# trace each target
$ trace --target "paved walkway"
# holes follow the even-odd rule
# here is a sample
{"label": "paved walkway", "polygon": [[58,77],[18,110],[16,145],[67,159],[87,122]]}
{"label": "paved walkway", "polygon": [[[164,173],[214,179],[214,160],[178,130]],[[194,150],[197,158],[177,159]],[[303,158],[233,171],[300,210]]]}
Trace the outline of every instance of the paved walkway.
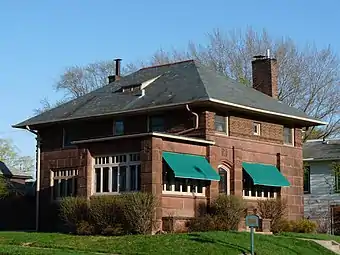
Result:
{"label": "paved walkway", "polygon": [[311,239],[301,238],[297,238],[300,239],[310,241],[311,241],[315,242],[324,247],[332,251],[337,254],[340,254],[340,244],[338,242],[331,240],[321,240]]}

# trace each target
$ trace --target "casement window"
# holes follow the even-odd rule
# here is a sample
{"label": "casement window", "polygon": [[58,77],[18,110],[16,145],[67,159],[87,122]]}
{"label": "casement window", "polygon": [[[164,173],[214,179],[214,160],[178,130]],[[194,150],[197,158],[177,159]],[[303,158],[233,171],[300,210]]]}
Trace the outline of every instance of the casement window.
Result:
{"label": "casement window", "polygon": [[215,120],[214,118],[215,126],[215,130],[219,132],[228,134],[228,118],[225,116],[223,116],[215,114]]}
{"label": "casement window", "polygon": [[170,194],[193,195],[198,195],[205,196],[205,192],[206,188],[209,184],[209,181],[194,179],[180,178],[176,178],[172,169],[165,163],[163,163],[163,194]]}
{"label": "casement window", "polygon": [[310,187],[310,166],[304,166],[304,192],[305,194],[309,194],[311,190],[310,189],[311,185]]}
{"label": "casement window", "polygon": [[281,188],[280,187],[276,187],[259,185],[254,185],[253,181],[246,171],[243,170],[243,198],[246,199],[262,199],[275,198],[279,196]]}
{"label": "casement window", "polygon": [[162,116],[150,116],[148,122],[149,120],[148,126],[149,131],[154,132],[164,132],[165,130],[165,124],[164,117]]}
{"label": "casement window", "polygon": [[116,120],[115,122],[114,120],[113,134],[116,135],[123,135],[124,133],[124,122],[121,120]]}
{"label": "casement window", "polygon": [[63,128],[63,137],[62,146],[63,148],[75,146],[71,142],[77,139],[77,133],[78,133],[76,129],[68,128]]}
{"label": "casement window", "polygon": [[219,166],[218,168],[220,177],[219,186],[219,193],[221,193],[225,194],[230,195],[230,173],[229,169],[224,166]]}
{"label": "casement window", "polygon": [[128,154],[113,155],[111,156],[95,157],[94,174],[94,193],[116,193],[132,191],[139,191],[141,183],[141,174],[140,153],[130,153]]}
{"label": "casement window", "polygon": [[65,169],[61,170],[52,170],[51,173],[51,178],[52,196],[53,200],[57,200],[64,197],[75,196],[76,196],[77,192],[77,184],[78,170],[76,169]]}
{"label": "casement window", "polygon": [[289,145],[294,145],[294,130],[293,128],[285,127],[284,126],[283,135],[283,140],[284,144]]}
{"label": "casement window", "polygon": [[253,125],[253,135],[260,136],[261,132],[261,124],[257,122],[254,122]]}

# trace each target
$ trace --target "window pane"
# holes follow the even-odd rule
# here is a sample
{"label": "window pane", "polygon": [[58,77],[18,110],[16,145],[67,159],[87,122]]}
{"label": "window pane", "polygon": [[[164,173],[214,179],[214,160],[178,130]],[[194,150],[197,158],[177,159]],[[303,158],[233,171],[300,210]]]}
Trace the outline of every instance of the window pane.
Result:
{"label": "window pane", "polygon": [[117,189],[118,183],[118,167],[112,167],[112,192],[116,192],[119,190]]}
{"label": "window pane", "polygon": [[66,179],[62,179],[61,181],[60,179],[60,197],[65,197],[66,195],[66,190],[67,186]]}
{"label": "window pane", "polygon": [[126,191],[126,166],[121,166],[119,170],[120,170],[119,183],[119,191],[121,192]]}
{"label": "window pane", "polygon": [[205,186],[205,182],[202,180],[198,180],[197,183],[197,193],[203,193],[203,187]]}
{"label": "window pane", "polygon": [[121,135],[124,134],[124,122],[122,121],[115,121],[114,131],[115,133],[113,134],[117,135]]}
{"label": "window pane", "polygon": [[67,178],[67,187],[66,196],[73,196],[73,178],[69,178],[68,180]]}
{"label": "window pane", "polygon": [[284,143],[287,144],[292,144],[292,129],[287,127],[284,127]]}
{"label": "window pane", "polygon": [[149,125],[150,127],[150,131],[154,131],[163,132],[165,130],[164,125],[164,119],[165,118],[161,117],[156,116],[158,117],[152,116],[154,117],[150,117],[150,121]]}
{"label": "window pane", "polygon": [[181,178],[180,180],[181,182],[182,188],[182,192],[188,192],[188,180],[187,182],[188,179]]}
{"label": "window pane", "polygon": [[137,168],[137,190],[140,191],[141,189],[141,165],[138,165]]}
{"label": "window pane", "polygon": [[74,179],[74,185],[73,183],[74,187],[73,192],[73,196],[77,196],[77,190],[78,184],[77,186],[78,181],[77,177],[72,178]]}
{"label": "window pane", "polygon": [[175,178],[175,191],[180,191],[181,178],[180,180],[180,178]]}
{"label": "window pane", "polygon": [[103,192],[109,192],[109,169],[108,167],[104,167],[103,170]]}
{"label": "window pane", "polygon": [[95,185],[95,189],[97,193],[101,192],[101,185],[100,187],[101,181],[101,170],[100,168],[96,168],[95,171],[95,175],[96,175],[95,179],[96,181]]}
{"label": "window pane", "polygon": [[131,165],[133,166],[130,166],[130,187],[132,191],[137,190],[137,181],[136,176],[137,178],[136,174],[137,170],[135,165]]}
{"label": "window pane", "polygon": [[308,193],[309,191],[310,193],[310,168],[309,166],[305,166],[304,169],[304,192]]}
{"label": "window pane", "polygon": [[215,130],[221,132],[226,132],[226,118],[224,116],[216,115],[215,116]]}
{"label": "window pane", "polygon": [[53,183],[53,199],[57,199],[60,195],[59,194],[59,182],[58,180],[54,180]]}
{"label": "window pane", "polygon": [[219,172],[220,177],[219,188],[219,192],[222,193],[226,193],[226,171],[224,169],[220,169]]}

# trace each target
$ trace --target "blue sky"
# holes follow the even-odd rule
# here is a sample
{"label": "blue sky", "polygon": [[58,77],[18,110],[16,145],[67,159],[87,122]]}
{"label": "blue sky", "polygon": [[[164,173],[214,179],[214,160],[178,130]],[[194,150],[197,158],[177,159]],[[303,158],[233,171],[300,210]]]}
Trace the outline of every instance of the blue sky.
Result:
{"label": "blue sky", "polygon": [[335,0],[323,1],[316,0],[282,1],[259,0],[255,1],[197,0],[178,1],[134,0],[117,1],[107,0],[67,0],[49,1],[39,0],[31,1],[1,0],[0,5],[0,86],[1,90],[0,138],[11,138],[24,155],[34,155],[35,147],[34,136],[26,131],[15,130],[10,126],[33,115],[33,109],[38,108],[42,98],[47,97],[53,101],[62,96],[55,93],[53,86],[65,68],[74,65],[81,65],[100,60],[107,60],[120,57],[127,62],[148,58],[153,52],[161,47],[165,49],[184,49],[189,40],[205,44],[205,34],[218,27],[227,31],[233,29],[245,29],[250,25],[256,30],[267,29],[274,37],[289,36],[302,46],[308,43],[314,43],[319,47],[330,45],[340,54],[340,33],[338,33],[340,1]]}

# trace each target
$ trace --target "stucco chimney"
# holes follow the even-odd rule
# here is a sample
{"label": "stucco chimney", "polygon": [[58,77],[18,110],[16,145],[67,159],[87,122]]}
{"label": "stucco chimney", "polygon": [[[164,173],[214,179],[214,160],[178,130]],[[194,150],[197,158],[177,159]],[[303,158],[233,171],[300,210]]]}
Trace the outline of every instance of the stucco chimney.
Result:
{"label": "stucco chimney", "polygon": [[252,62],[252,72],[253,84],[253,88],[276,99],[278,98],[278,72],[277,63],[276,59],[270,57],[270,53],[271,52],[267,51],[267,56],[257,55],[259,56],[254,56],[254,60]]}

